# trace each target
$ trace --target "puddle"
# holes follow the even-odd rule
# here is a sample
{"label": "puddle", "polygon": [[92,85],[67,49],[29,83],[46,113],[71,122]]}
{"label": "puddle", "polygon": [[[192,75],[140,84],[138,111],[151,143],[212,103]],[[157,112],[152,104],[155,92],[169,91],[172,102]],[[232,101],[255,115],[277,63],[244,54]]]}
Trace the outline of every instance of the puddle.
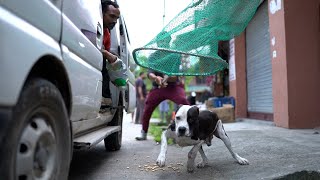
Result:
{"label": "puddle", "polygon": [[273,179],[276,180],[319,180],[320,178],[320,172],[316,171],[299,171],[301,172],[297,172],[290,174],[280,177]]}

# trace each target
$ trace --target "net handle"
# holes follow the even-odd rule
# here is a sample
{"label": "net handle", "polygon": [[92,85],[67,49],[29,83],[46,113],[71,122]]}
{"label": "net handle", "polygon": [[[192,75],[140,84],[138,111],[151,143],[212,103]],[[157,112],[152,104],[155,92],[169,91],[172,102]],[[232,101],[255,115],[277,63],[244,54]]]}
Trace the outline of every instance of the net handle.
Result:
{"label": "net handle", "polygon": [[175,53],[179,54],[177,53],[188,55],[199,57],[202,57],[215,60],[215,58],[210,57],[212,56],[199,55],[192,53],[190,53],[182,51],[175,50],[171,50],[164,48],[154,48],[144,47],[140,47],[142,48],[137,48],[133,50],[132,55],[133,53],[133,57],[136,61],[136,51],[143,50],[159,50],[169,52]]}
{"label": "net handle", "polygon": [[[160,72],[164,74],[166,74],[166,73],[160,70],[157,70],[153,68],[145,66],[139,63],[136,56],[137,53],[136,52],[140,50],[160,50],[168,52],[178,53],[190,55],[200,57],[204,57],[209,58],[215,60],[217,60],[216,59],[209,56],[201,56],[190,53],[188,53],[180,51],[170,50],[163,48],[156,48],[140,47],[142,48],[138,48],[134,49],[132,53],[134,61],[136,62],[136,64],[147,69],[151,69]],[[174,73],[170,75],[172,76],[207,76],[216,74],[216,72],[224,69],[225,68],[220,68],[216,71],[211,73],[201,74],[194,75],[186,73],[178,74]]]}

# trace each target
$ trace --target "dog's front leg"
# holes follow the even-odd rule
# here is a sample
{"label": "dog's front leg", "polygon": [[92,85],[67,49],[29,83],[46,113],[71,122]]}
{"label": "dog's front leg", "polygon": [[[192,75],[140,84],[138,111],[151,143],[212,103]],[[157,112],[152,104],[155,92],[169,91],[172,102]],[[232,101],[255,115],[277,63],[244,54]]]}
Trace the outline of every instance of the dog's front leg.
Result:
{"label": "dog's front leg", "polygon": [[201,147],[202,145],[205,141],[201,140],[198,144],[194,145],[194,147],[190,150],[188,154],[187,169],[188,172],[193,172],[195,167],[195,160],[197,153]]}
{"label": "dog's front leg", "polygon": [[171,129],[168,129],[162,132],[161,141],[161,149],[157,159],[156,164],[161,167],[165,166],[166,157],[167,147],[167,138],[173,138],[175,134],[174,133]]}
{"label": "dog's front leg", "polygon": [[203,150],[202,146],[200,146],[199,151],[200,154],[202,158],[202,161],[197,164],[198,169],[199,168],[202,168],[206,166],[208,163],[208,159],[205,154]]}
{"label": "dog's front leg", "polygon": [[225,131],[222,124],[221,120],[219,120],[217,124],[217,128],[215,132],[214,131],[214,135],[222,140],[234,159],[236,159],[239,164],[244,165],[248,165],[249,163],[250,162],[246,159],[240,156],[236,153],[234,151],[231,144],[230,140]]}

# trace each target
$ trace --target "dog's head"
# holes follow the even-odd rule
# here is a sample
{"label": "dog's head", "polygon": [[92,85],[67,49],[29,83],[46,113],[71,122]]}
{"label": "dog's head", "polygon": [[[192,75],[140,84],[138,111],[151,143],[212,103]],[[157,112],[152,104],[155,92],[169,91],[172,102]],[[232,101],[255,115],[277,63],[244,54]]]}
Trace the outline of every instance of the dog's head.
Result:
{"label": "dog's head", "polygon": [[185,136],[190,137],[195,140],[199,139],[198,138],[199,132],[199,122],[198,118],[199,114],[199,108],[195,106],[183,105],[181,106],[179,106],[179,108],[176,113],[175,120],[175,132],[178,137],[181,136]]}

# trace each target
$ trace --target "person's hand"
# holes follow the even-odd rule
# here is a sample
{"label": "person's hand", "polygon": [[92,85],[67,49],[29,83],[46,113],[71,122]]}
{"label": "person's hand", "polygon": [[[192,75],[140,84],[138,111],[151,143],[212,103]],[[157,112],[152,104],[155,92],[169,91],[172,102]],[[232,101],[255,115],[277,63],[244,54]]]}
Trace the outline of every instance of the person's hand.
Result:
{"label": "person's hand", "polygon": [[107,60],[110,64],[114,63],[117,59],[117,56],[104,49],[101,50],[101,51],[103,55],[103,58]]}
{"label": "person's hand", "polygon": [[103,57],[103,59],[107,59],[108,53],[107,55],[108,51],[104,49],[101,50]]}
{"label": "person's hand", "polygon": [[142,95],[140,98],[141,102],[142,101],[145,99]]}
{"label": "person's hand", "polygon": [[156,76],[155,81],[158,85],[160,88],[165,87],[166,87],[166,85],[162,83],[163,79],[161,76]]}
{"label": "person's hand", "polygon": [[159,85],[163,84],[162,83],[163,78],[159,76],[156,76],[154,81]]}

